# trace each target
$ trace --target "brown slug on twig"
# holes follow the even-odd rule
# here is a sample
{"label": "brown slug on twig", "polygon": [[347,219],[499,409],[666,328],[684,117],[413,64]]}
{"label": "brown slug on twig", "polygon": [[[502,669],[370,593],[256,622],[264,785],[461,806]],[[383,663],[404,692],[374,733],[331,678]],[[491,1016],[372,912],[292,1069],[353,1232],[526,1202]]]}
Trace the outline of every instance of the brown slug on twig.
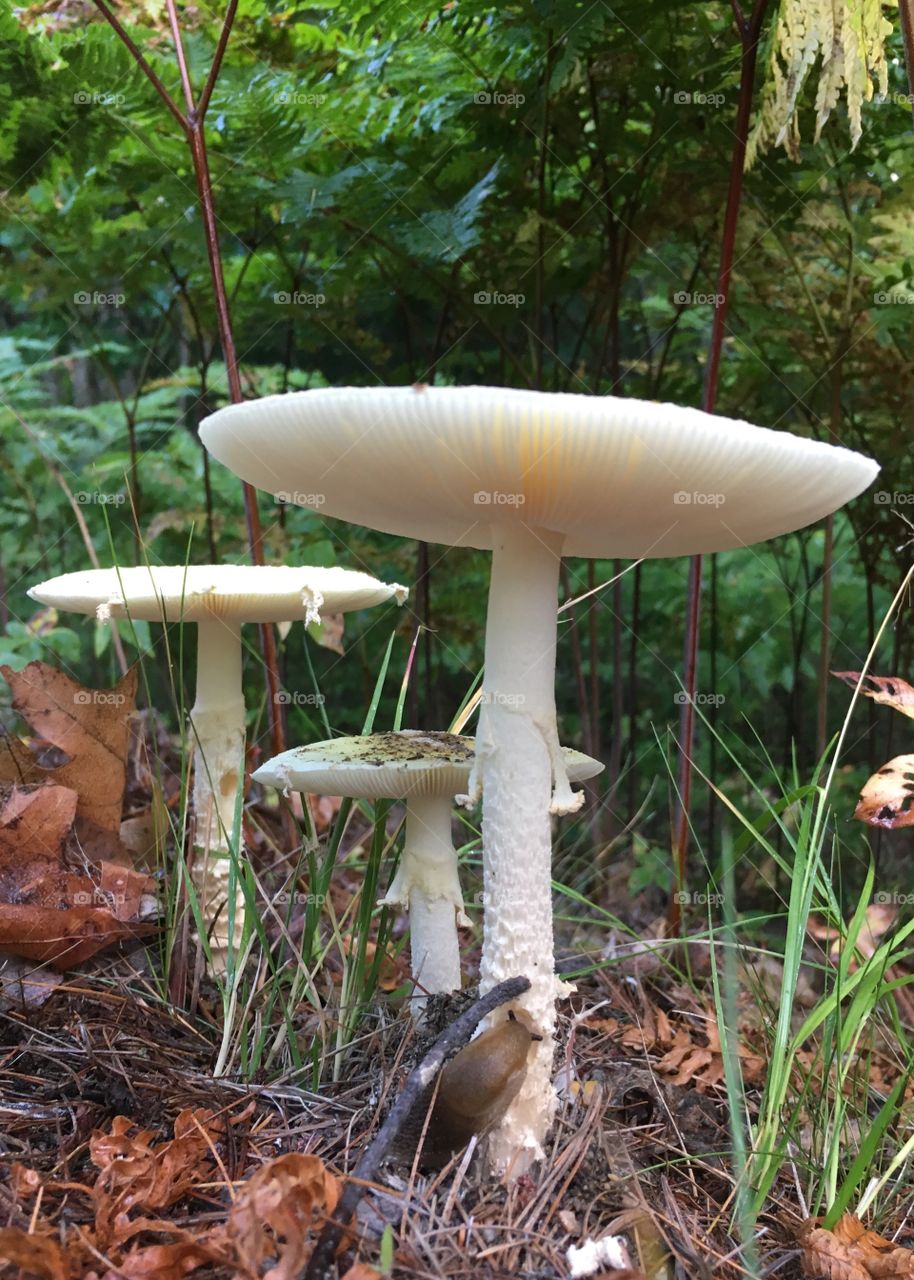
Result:
{"label": "brown slug on twig", "polygon": [[528,1053],[531,1042],[541,1040],[510,1012],[507,1020],[487,1030],[460,1050],[442,1071],[437,1095],[429,1124],[429,1132],[436,1147],[443,1148],[450,1154],[462,1147],[475,1135],[481,1136],[497,1124],[520,1089],[526,1074]]}
{"label": "brown slug on twig", "polygon": [[[412,1113],[417,1096],[427,1091],[450,1054],[468,1038],[478,1023],[500,1005],[516,998],[531,988],[529,978],[518,976],[498,984],[455,1019],[438,1037],[423,1059],[412,1071],[377,1134],[359,1160],[337,1204],[333,1214],[324,1225],[304,1274],[303,1280],[330,1280],[335,1270],[334,1260],[342,1235],[364,1192],[366,1185],[372,1181],[381,1162]],[[535,1038],[528,1032],[530,1042]]]}

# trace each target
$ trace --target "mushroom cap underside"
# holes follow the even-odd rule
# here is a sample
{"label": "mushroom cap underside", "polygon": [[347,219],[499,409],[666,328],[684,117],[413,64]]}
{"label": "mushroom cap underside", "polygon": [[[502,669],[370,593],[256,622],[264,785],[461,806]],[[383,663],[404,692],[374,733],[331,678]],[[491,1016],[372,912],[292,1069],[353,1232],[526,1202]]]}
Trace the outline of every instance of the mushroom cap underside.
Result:
{"label": "mushroom cap underside", "polygon": [[382,582],[363,572],[333,567],[259,566],[216,565],[163,566],[156,565],[92,570],[64,574],[34,586],[28,594],[40,603],[79,613],[151,621],[285,622],[298,619],[315,620],[322,613],[340,613],[373,606],[390,599],[406,600],[407,588]]}
{"label": "mushroom cap underside", "polygon": [[[339,738],[292,748],[271,759],[252,774],[254,779],[267,785],[309,793],[369,799],[402,799],[425,796],[453,796],[465,789],[474,760],[475,740],[471,736],[409,730]],[[603,771],[602,763],[570,748],[563,748],[564,760],[570,781],[582,781]]]}
{"label": "mushroom cap underside", "polygon": [[566,555],[630,558],[694,554],[745,546],[808,525],[840,507],[868,486],[879,470],[875,461],[844,448],[678,406],[630,399],[477,387],[384,387],[380,388],[324,388],[267,397],[223,408],[202,423],[200,437],[213,455],[249,483],[335,517],[394,534],[445,544],[491,549],[499,524],[514,523],[564,534]]}

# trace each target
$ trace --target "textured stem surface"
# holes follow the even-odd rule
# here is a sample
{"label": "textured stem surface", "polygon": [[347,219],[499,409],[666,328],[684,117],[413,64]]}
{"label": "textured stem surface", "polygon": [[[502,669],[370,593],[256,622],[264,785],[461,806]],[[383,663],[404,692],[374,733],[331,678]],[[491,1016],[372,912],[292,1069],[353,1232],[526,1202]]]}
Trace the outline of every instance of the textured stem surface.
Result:
{"label": "textured stem surface", "polygon": [[[214,968],[223,969],[230,936],[227,901],[232,873],[230,838],[233,829],[238,793],[242,784],[245,735],[245,711],[242,690],[242,650],[239,626],[220,620],[198,623],[198,644],[196,700],[190,715],[194,744],[194,849],[189,870],[210,940]],[[241,943],[244,903],[239,877],[235,873],[235,911],[231,933],[236,949]]]}
{"label": "textured stem surface", "polygon": [[[406,905],[409,911],[412,973],[424,992],[433,993],[454,991],[460,989],[461,979],[457,923],[467,924],[460,887],[457,854],[453,844],[451,828],[452,800],[451,796],[421,796],[408,799],[404,844],[398,870],[382,903]],[[419,1018],[425,1005],[424,995],[420,991],[410,1003],[413,1016]]]}
{"label": "textured stem surface", "polygon": [[489,1159],[497,1169],[517,1175],[542,1154],[542,1143],[555,1110],[555,1094],[551,1083],[556,999],[567,990],[555,977],[553,953],[550,811],[567,811],[574,806],[558,747],[554,695],[557,599],[562,537],[520,525],[496,530],[487,620],[484,689],[475,748],[482,782],[485,919],[480,991],[486,992],[511,975],[527,976],[531,986],[519,1003],[533,1029],[544,1037],[530,1061],[525,1082],[498,1130],[489,1138]]}

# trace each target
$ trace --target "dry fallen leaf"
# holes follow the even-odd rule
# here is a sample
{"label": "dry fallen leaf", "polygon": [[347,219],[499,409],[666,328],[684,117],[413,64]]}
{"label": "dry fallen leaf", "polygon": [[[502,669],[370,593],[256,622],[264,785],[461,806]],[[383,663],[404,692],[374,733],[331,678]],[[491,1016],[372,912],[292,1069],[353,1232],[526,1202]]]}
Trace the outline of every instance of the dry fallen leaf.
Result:
{"label": "dry fallen leaf", "polygon": [[[624,1025],[616,1019],[587,1018],[584,1025],[611,1035],[622,1047],[640,1052],[652,1051],[661,1055],[656,1063],[657,1072],[669,1077],[670,1083],[681,1086],[693,1083],[701,1090],[720,1084],[724,1078],[724,1063],[720,1036],[715,1016],[710,1011],[699,1028],[688,1021],[677,1021],[675,1025],[661,1008],[652,1008],[646,1000],[641,1009],[641,1025]],[[760,1081],[765,1077],[766,1061],[745,1044],[742,1039],[737,1039],[737,1046],[743,1077],[747,1083]]]}
{"label": "dry fallen leaf", "polygon": [[308,795],[307,800],[317,834],[323,834],[331,825],[337,816],[342,802],[340,797]]}
{"label": "dry fallen leaf", "polygon": [[853,816],[871,825],[892,829],[898,829],[914,825],[914,755],[908,754],[895,757],[889,761],[866,781]]}
{"label": "dry fallen leaf", "polygon": [[[410,975],[407,966],[398,958],[385,949],[377,971],[377,988],[386,993],[394,992],[409,981]],[[369,939],[364,945],[365,965],[370,968],[376,962],[377,944]],[[347,955],[355,955],[359,947],[358,941],[352,933],[343,934],[343,949]]]}
{"label": "dry fallen leaf", "polygon": [[344,613],[328,613],[322,615],[319,622],[310,624],[308,628],[308,634],[318,645],[341,655],[346,654],[342,642],[344,631]]}
{"label": "dry fallen leaf", "polygon": [[[189,1237],[170,1243],[131,1248],[117,1264],[115,1268],[106,1272],[102,1280],[180,1280],[200,1266],[213,1261],[213,1255],[203,1242]],[[162,1222],[161,1230],[174,1230],[170,1223]]]}
{"label": "dry fallen leaf", "polygon": [[64,841],[75,818],[77,803],[76,793],[67,787],[56,785],[16,787],[6,790],[0,813],[0,900],[5,897],[5,889],[10,877],[15,877],[16,893],[27,893],[32,881],[42,879],[49,870],[59,865]]}
{"label": "dry fallen leaf", "polygon": [[143,1228],[143,1219],[130,1219],[131,1210],[160,1210],[168,1208],[190,1192],[198,1183],[211,1177],[213,1169],[212,1147],[225,1131],[224,1122],[207,1109],[183,1110],[174,1121],[174,1139],[153,1144],[154,1131],[136,1130],[133,1122],[124,1116],[115,1116],[109,1133],[95,1132],[90,1139],[90,1157],[100,1172],[93,1190],[97,1232],[104,1242],[122,1243]]}
{"label": "dry fallen leaf", "polygon": [[135,709],[137,670],[132,668],[112,690],[87,690],[62,671],[36,660],[17,673],[7,666],[0,666],[0,672],[12,689],[14,708],[36,732],[67,755],[67,762],[49,773],[55,783],[72,788],[79,795],[77,814],[109,831],[117,831],[121,821],[129,735],[128,718]]}
{"label": "dry fallen leaf", "polygon": [[[263,1275],[263,1280],[295,1280],[310,1257],[312,1228],[320,1229],[327,1215],[333,1211],[338,1197],[338,1184],[317,1156],[290,1153],[278,1157],[266,1164],[239,1188],[229,1216],[228,1229],[241,1261],[253,1275]],[[261,1269],[263,1262],[275,1262],[264,1273]]]}
{"label": "dry fallen leaf", "polygon": [[808,1219],[799,1229],[798,1238],[802,1248],[802,1263],[804,1274],[811,1277],[822,1277],[826,1280],[912,1280],[914,1276],[914,1252],[896,1245],[864,1227],[854,1215],[845,1214],[831,1232],[818,1225],[817,1219]]}
{"label": "dry fallen leaf", "polygon": [[[227,1219],[189,1229],[160,1216],[146,1216],[146,1210],[170,1210],[200,1187],[209,1207],[215,1206],[211,1184],[216,1175],[213,1145],[225,1139],[227,1128],[249,1122],[255,1108],[253,1102],[227,1118],[203,1109],[182,1111],[176,1119],[173,1139],[156,1142],[152,1132],[137,1128],[126,1116],[115,1117],[108,1133],[96,1132],[90,1138],[90,1156],[99,1171],[95,1186],[48,1180],[17,1162],[12,1165],[10,1183],[17,1201],[33,1216],[33,1230],[0,1229],[0,1271],[7,1261],[22,1269],[22,1280],[183,1280],[201,1266],[212,1264],[241,1280],[295,1280],[309,1259],[314,1236],[337,1203],[339,1186],[318,1157],[293,1153],[272,1160],[239,1186]],[[53,1227],[39,1214],[43,1194],[56,1189],[91,1197],[95,1210],[94,1226],[62,1220]],[[343,1280],[378,1280],[378,1273],[364,1264],[355,1264]]]}
{"label": "dry fallen leaf", "polygon": [[[886,677],[867,674],[863,679],[863,683],[860,690],[861,694],[880,704],[889,706],[914,719],[914,687],[901,678],[895,677]],[[841,680],[852,688],[856,688],[860,680],[860,672],[842,672],[832,671],[832,675]],[[867,684],[874,686],[868,689]]]}
{"label": "dry fallen leaf", "polygon": [[0,727],[0,782],[23,784],[39,781],[42,776],[42,771],[35,756],[20,739],[8,733]]}
{"label": "dry fallen leaf", "polygon": [[[898,913],[897,906],[885,903],[872,903],[866,908],[864,921],[856,939],[855,950],[865,959],[872,957],[884,936],[894,926]],[[838,959],[846,943],[844,931],[810,916],[806,929],[812,937],[823,943],[830,943],[829,956],[834,962]],[[849,967],[853,971],[857,966],[856,961],[851,961]]]}
{"label": "dry fallen leaf", "polygon": [[0,1228],[0,1262],[20,1267],[25,1276],[38,1277],[42,1280],[68,1280],[68,1271],[58,1241],[50,1237],[27,1232],[15,1227]]}
{"label": "dry fallen leaf", "polygon": [[0,947],[24,959],[71,967],[112,943],[137,932],[131,923],[145,914],[153,884],[148,877],[121,866],[107,863],[89,864],[80,850],[82,865],[76,872],[67,865],[65,850],[78,802],[75,790],[53,784],[0,789]]}

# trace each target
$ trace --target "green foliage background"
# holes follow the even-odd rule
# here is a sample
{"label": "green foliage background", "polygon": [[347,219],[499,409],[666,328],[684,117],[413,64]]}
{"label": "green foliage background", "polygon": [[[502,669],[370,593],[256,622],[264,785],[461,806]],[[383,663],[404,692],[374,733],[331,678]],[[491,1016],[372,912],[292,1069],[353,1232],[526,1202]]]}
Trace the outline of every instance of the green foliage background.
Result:
{"label": "green foliage background", "polygon": [[[739,46],[728,5],[623,0],[612,8],[569,0],[490,4],[315,3],[302,7],[244,0],[206,122],[220,235],[245,386],[251,396],[328,383],[492,383],[699,403],[711,321],[739,71]],[[113,33],[90,5],[41,5],[0,16],[1,191],[0,539],[4,609],[0,657],[18,664],[51,651],[89,683],[114,676],[111,648],[92,622],[38,615],[24,593],[41,578],[88,565],[72,506],[79,507],[101,562],[246,560],[240,484],[202,454],[196,426],[227,398],[195,183],[185,139]],[[905,506],[913,491],[908,425],[914,257],[911,122],[899,45],[892,60],[892,95],[866,107],[864,141],[850,154],[840,111],[797,165],[778,152],[762,158],[747,178],[718,404],[721,413],[827,440],[833,396],[840,402],[840,441],[880,459],[883,503],[866,494],[836,520],[832,667],[858,668],[908,558]],[[566,741],[622,753],[611,831],[636,819],[637,840],[668,841],[668,757],[676,716],[687,564],[654,561],[596,597],[562,628],[558,698]],[[763,547],[719,557],[703,634],[699,689],[722,700],[712,717],[758,779],[813,762],[824,532],[817,527]],[[408,720],[444,728],[481,664],[487,556],[431,547],[426,622]],[[344,564],[414,584],[417,547],[261,497],[269,560]],[[378,611],[347,622],[346,657],[310,648],[334,731],[358,730],[390,629],[399,631],[392,676],[377,724],[389,724],[416,617]],[[117,7],[163,83],[181,100],[173,47],[158,0]],[[888,753],[889,712],[861,712],[843,781],[849,815],[857,785]],[[195,7],[183,15],[191,75],[199,87],[210,64],[222,14]],[[283,642],[284,686],[311,687],[300,626]],[[876,669],[909,674],[912,648],[905,610]],[[575,594],[612,577],[615,565],[568,563],[568,589]],[[262,684],[253,652],[249,663],[252,734],[264,732]],[[290,740],[324,734],[303,706],[291,707]],[[169,700],[156,628],[140,634],[160,672],[152,695]],[[829,729],[839,726],[848,697],[838,685],[830,696]],[[698,763],[727,772],[702,733]],[[613,724],[614,670],[624,714]],[[866,838],[848,823],[848,839],[864,854]]]}

